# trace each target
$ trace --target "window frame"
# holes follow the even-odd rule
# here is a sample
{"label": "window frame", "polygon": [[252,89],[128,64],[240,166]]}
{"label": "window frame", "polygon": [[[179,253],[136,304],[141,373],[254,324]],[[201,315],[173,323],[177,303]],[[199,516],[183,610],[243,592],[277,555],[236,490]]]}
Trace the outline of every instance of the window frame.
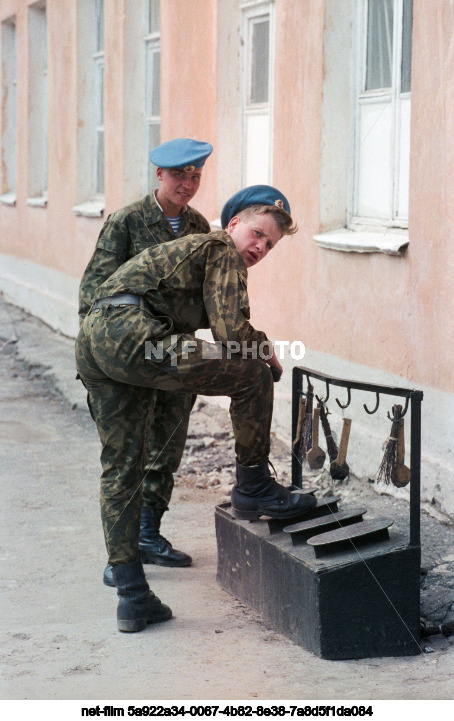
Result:
{"label": "window frame", "polygon": [[[92,171],[93,173],[93,196],[96,200],[104,198],[104,97],[104,51],[98,51],[93,54],[94,69],[94,159]],[[102,172],[100,172],[100,160],[102,160]]]}
{"label": "window frame", "polygon": [[77,94],[78,115],[81,120],[77,129],[77,160],[76,203],[72,208],[74,215],[92,218],[102,217],[105,207],[105,195],[99,191],[99,179],[98,175],[100,144],[100,134],[104,143],[104,104],[103,79],[105,62],[103,24],[104,13],[103,0],[77,0],[77,51],[78,61]]}
{"label": "window frame", "polygon": [[[242,150],[241,157],[241,176],[243,185],[251,184],[248,178],[247,160],[248,156],[248,137],[247,118],[253,116],[268,115],[268,142],[267,155],[268,177],[255,181],[263,183],[272,183],[273,173],[274,87],[275,28],[275,0],[256,0],[252,2],[244,2],[240,3],[241,20],[240,25],[240,32],[243,39],[240,66],[240,86],[242,110],[241,115],[242,128],[241,133]],[[252,69],[252,29],[255,22],[259,21],[263,17],[268,17],[269,27],[268,87],[268,102],[254,103],[249,103],[249,92],[251,87]]]}
{"label": "window frame", "polygon": [[[104,111],[105,81],[104,70],[105,64],[104,41],[104,0],[95,0],[95,34],[93,60],[94,116],[93,120],[94,132],[94,159],[92,171],[93,173],[93,198],[98,201],[103,201],[105,195],[104,180],[104,170],[105,166],[104,149]],[[101,164],[103,169],[100,171]]]}
{"label": "window frame", "polygon": [[[47,87],[48,62],[47,23],[47,9],[45,0],[39,0],[28,6],[28,60],[29,64],[28,87],[29,107],[27,133],[28,144],[27,205],[34,207],[46,207],[48,199],[48,96]],[[32,45],[37,40],[31,36],[33,32],[40,36],[40,41],[37,48]]]}
{"label": "window frame", "polygon": [[16,16],[14,15],[2,20],[1,27],[2,36],[1,40],[2,56],[1,81],[2,87],[2,97],[6,99],[3,110],[2,129],[1,162],[2,169],[0,195],[0,202],[5,205],[15,206],[17,198],[17,134],[16,130],[17,124],[17,39]]}
{"label": "window frame", "polygon": [[[398,217],[398,201],[401,179],[401,130],[403,101],[411,102],[411,91],[400,92],[401,81],[403,12],[403,0],[393,0],[393,40],[391,88],[366,90],[368,0],[356,0],[356,22],[354,34],[354,63],[352,103],[352,147],[351,170],[349,180],[349,195],[347,213],[347,228],[352,230],[376,228],[387,228],[408,229],[408,217]],[[376,104],[384,100],[388,100],[391,113],[391,140],[390,157],[392,164],[392,173],[388,180],[389,203],[387,218],[361,215],[358,209],[360,181],[359,172],[360,158],[361,106]],[[381,111],[378,120],[382,115],[385,108]],[[410,136],[408,136],[408,146],[410,143]]]}

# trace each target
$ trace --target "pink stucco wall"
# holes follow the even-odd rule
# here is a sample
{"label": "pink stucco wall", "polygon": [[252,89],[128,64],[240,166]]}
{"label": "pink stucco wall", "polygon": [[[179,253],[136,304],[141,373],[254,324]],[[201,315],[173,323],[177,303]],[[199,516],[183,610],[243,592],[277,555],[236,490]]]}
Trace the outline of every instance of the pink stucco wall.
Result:
{"label": "pink stucco wall", "polygon": [[[454,82],[453,8],[451,0],[414,0],[409,248],[402,258],[321,250],[312,238],[319,230],[319,202],[322,92],[323,86],[323,2],[319,0],[277,0],[274,94],[274,183],[287,194],[300,229],[296,236],[283,239],[271,256],[249,274],[254,323],[276,339],[302,340],[308,347],[405,377],[408,381],[454,391],[454,377],[450,347],[454,331]],[[2,0],[0,18],[17,15],[17,203],[14,208],[0,205],[1,251],[33,261],[78,278],[91,253],[103,220],[76,217],[71,209],[76,202],[77,125],[77,17],[75,0],[47,1],[49,63],[49,201],[47,209],[27,207],[27,9],[32,0]],[[210,220],[220,213],[216,201],[217,83],[222,74],[217,65],[218,26],[216,0],[200,0],[196,3],[166,0],[161,11],[162,61],[162,140],[187,135],[212,142],[216,150],[207,162],[195,204]],[[123,109],[128,90],[123,70],[126,62],[125,27],[130,6],[127,0],[111,0],[105,4],[106,42],[106,99],[105,103],[106,181],[106,214],[125,203],[124,171],[125,125]]]}
{"label": "pink stucco wall", "polygon": [[452,37],[453,20],[452,3],[447,0],[433,3],[428,0],[415,0],[413,46],[409,249],[403,257],[349,253],[319,249],[312,236],[319,231],[319,181],[322,68],[323,4],[316,0],[303,4],[291,0],[276,6],[276,56],[287,60],[276,64],[275,93],[275,184],[287,193],[300,228],[298,235],[281,241],[276,251],[249,274],[255,321],[275,339],[301,339],[308,347],[399,375],[416,384],[425,384],[454,391],[454,374],[450,348],[454,334],[454,132],[454,59]]}
{"label": "pink stucco wall", "polygon": [[317,258],[317,250],[311,236],[318,230],[318,197],[320,138],[320,118],[323,46],[322,41],[323,21],[322,4],[315,0],[302,4],[295,0],[276,4],[276,24],[275,57],[283,59],[275,63],[274,92],[274,183],[289,199],[293,217],[299,227],[299,234],[281,239],[276,249],[262,264],[250,272],[249,281],[254,317],[257,326],[265,328],[272,338],[285,340],[302,340],[309,345],[308,329],[310,316],[310,287],[314,282],[313,275]]}
{"label": "pink stucco wall", "polygon": [[104,20],[105,32],[104,49],[106,61],[104,71],[105,95],[104,127],[105,159],[105,185],[106,207],[105,216],[124,205],[123,186],[122,182],[124,166],[123,162],[124,152],[124,116],[123,112],[124,94],[124,84],[128,81],[124,76],[124,57],[126,50],[124,40],[124,23],[128,22],[127,5],[127,0],[112,0],[108,3],[104,3]]}
{"label": "pink stucco wall", "polygon": [[77,16],[75,4],[70,0],[64,0],[50,6],[47,13],[47,42],[51,54],[48,64],[48,126],[49,170],[48,183],[49,201],[47,210],[48,220],[48,235],[40,262],[66,273],[75,274],[81,266],[82,257],[76,242],[76,232],[77,220],[72,211],[76,196],[76,174],[77,152],[76,141],[78,113],[77,108]]}
{"label": "pink stucco wall", "polygon": [[46,208],[27,206],[28,69],[28,6],[33,3],[17,1],[3,2],[0,8],[2,19],[15,14],[16,20],[17,60],[17,202],[15,207],[0,206],[0,220],[2,231],[2,251],[20,258],[24,258],[70,275],[80,275],[92,251],[101,222],[96,219],[77,218],[71,210],[76,201],[77,124],[78,120],[76,84],[77,80],[77,22],[76,3],[72,0],[47,3],[48,83],[48,188],[49,200]]}
{"label": "pink stucco wall", "polygon": [[415,0],[412,83],[412,137],[410,211],[410,239],[411,276],[408,291],[413,299],[412,336],[415,347],[415,373],[420,377],[428,377],[434,386],[454,390],[454,367],[452,361],[452,341],[454,337],[454,85],[454,44],[453,40],[454,14],[453,3],[448,0],[433,3],[428,0]]}
{"label": "pink stucco wall", "polygon": [[190,137],[212,143],[214,150],[204,168],[201,186],[193,205],[210,220],[216,217],[216,113],[217,53],[217,24],[216,3],[211,0],[200,0],[196,3],[188,3],[177,0],[166,0],[161,6],[161,37],[168,39],[162,43],[161,68],[161,99],[162,141],[177,137]]}

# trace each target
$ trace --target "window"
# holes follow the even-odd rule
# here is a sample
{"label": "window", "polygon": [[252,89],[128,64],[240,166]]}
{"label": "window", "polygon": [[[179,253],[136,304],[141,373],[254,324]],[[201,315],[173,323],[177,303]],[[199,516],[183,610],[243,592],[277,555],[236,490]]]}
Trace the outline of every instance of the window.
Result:
{"label": "window", "polygon": [[104,84],[104,0],[96,0],[96,8],[95,6],[96,18],[95,51],[93,55],[94,69],[95,132],[95,153],[94,176],[94,187],[95,195],[104,195]]}
{"label": "window", "polygon": [[320,233],[313,239],[323,248],[359,252],[381,252],[398,256],[408,243],[408,204],[409,180],[411,58],[412,1],[406,0],[325,0],[323,47],[324,56],[321,141],[320,204]]}
{"label": "window", "polygon": [[27,204],[35,206],[45,206],[47,202],[47,47],[46,6],[44,2],[37,2],[29,7],[29,27],[28,46],[29,53],[28,98],[28,195]]}
{"label": "window", "polygon": [[353,191],[350,212],[350,226],[373,224],[400,227],[408,227],[411,60],[412,0],[362,0],[359,9],[358,25],[360,40],[358,48],[359,71],[357,77]]}
{"label": "window", "polygon": [[243,157],[242,180],[244,186],[259,183],[269,183],[272,179],[272,102],[273,30],[273,4],[269,2],[261,2],[242,6],[242,68],[243,122]]}
{"label": "window", "polygon": [[73,208],[74,214],[100,218],[104,209],[104,38],[104,0],[77,0],[77,45],[78,49],[77,84],[78,125],[77,130],[77,165],[76,204]]}
{"label": "window", "polygon": [[155,172],[155,167],[148,159],[149,151],[160,144],[160,13],[159,0],[149,0],[146,4],[147,16],[147,25],[145,39],[145,86],[146,90],[145,103],[145,121],[146,125],[145,136],[145,149],[144,156],[146,164],[145,169],[145,192],[149,192],[157,187],[158,183]]}
{"label": "window", "polygon": [[16,201],[16,30],[14,18],[10,18],[2,22],[1,31],[1,45],[2,51],[1,66],[2,70],[1,89],[3,102],[2,107],[1,165],[1,177],[0,202],[10,205],[14,205]]}

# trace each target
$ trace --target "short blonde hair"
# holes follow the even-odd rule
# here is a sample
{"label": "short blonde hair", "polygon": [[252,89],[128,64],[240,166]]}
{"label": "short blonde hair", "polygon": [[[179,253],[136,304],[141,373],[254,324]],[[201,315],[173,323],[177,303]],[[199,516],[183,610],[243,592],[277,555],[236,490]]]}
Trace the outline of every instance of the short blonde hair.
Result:
{"label": "short blonde hair", "polygon": [[243,220],[247,219],[253,215],[259,215],[268,213],[272,214],[282,235],[294,235],[298,230],[298,226],[293,220],[290,214],[283,209],[273,205],[253,205],[255,206],[250,206],[238,212],[236,216]]}

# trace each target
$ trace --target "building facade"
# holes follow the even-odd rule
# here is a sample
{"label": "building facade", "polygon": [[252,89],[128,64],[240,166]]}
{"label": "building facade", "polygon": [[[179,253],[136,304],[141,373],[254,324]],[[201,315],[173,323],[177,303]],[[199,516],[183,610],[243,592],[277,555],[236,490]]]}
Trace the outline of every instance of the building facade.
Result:
{"label": "building facade", "polygon": [[[305,359],[284,358],[286,373],[276,390],[275,429],[289,436],[290,366],[296,363],[346,378],[423,389],[423,499],[453,516],[454,373],[450,350],[454,333],[454,0],[129,0],[0,0],[2,84],[0,222],[0,289],[6,297],[69,336],[77,334],[77,286],[107,214],[146,194],[154,183],[147,150],[170,138],[188,136],[213,143],[215,150],[204,168],[202,186],[193,204],[215,225],[224,201],[242,185],[265,182],[278,186],[288,197],[300,232],[281,241],[275,251],[249,273],[252,321],[276,340],[305,343]],[[371,418],[360,411],[369,398],[353,397],[349,460],[356,475],[373,477],[390,429],[384,406]],[[341,420],[330,407],[337,430]]]}

